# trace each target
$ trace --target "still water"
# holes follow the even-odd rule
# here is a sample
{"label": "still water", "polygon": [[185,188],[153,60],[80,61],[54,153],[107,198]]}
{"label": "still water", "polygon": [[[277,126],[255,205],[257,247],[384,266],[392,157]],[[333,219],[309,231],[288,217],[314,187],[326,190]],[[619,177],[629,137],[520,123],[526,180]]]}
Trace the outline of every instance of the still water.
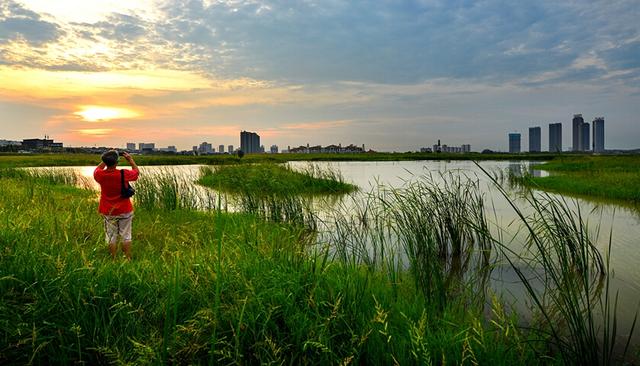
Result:
{"label": "still water", "polygon": [[[404,161],[396,162],[315,162],[314,165],[331,169],[340,173],[346,182],[357,185],[361,190],[352,196],[357,199],[380,186],[398,188],[427,175],[436,180],[441,179],[440,175],[452,173],[459,175],[466,179],[478,180],[484,196],[490,224],[503,228],[506,234],[502,237],[517,249],[522,247],[524,239],[518,236],[519,221],[508,201],[497,189],[489,177],[471,161]],[[605,256],[609,243],[609,234],[612,234],[611,261],[613,289],[619,291],[618,318],[621,334],[628,328],[638,308],[640,298],[640,210],[609,203],[567,197],[568,204],[574,208],[579,207],[600,250]],[[523,292],[514,273],[504,266],[499,275],[494,276],[492,286],[514,299],[521,298]],[[161,166],[141,167],[142,173],[150,175],[171,172],[190,182],[194,182],[199,174],[200,166]],[[486,161],[478,164],[485,170],[494,173],[533,168],[536,163],[522,163]],[[508,194],[525,213],[530,212],[520,190],[510,187],[505,183]],[[94,167],[72,167],[90,185],[97,188],[91,177]],[[296,169],[304,169],[311,163],[305,162],[289,162],[290,166]],[[633,343],[638,344],[639,337],[637,332]],[[535,175],[544,174],[534,170]]]}

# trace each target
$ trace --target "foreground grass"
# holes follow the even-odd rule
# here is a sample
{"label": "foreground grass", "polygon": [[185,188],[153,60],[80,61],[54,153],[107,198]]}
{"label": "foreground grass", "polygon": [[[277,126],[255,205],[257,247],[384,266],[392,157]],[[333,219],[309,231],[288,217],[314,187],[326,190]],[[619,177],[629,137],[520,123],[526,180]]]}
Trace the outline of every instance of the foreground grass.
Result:
{"label": "foreground grass", "polygon": [[558,158],[537,167],[552,172],[549,177],[527,177],[521,181],[530,186],[556,192],[624,201],[636,205],[640,204],[640,156],[583,156],[579,157]]}
{"label": "foreground grass", "polygon": [[134,261],[111,260],[104,243],[101,220],[96,212],[96,193],[60,185],[57,179],[32,179],[22,174],[0,171],[0,305],[0,364],[110,364],[206,364],[225,363],[260,364],[518,364],[553,363],[549,357],[539,358],[539,352],[548,353],[529,344],[496,300],[486,316],[485,304],[478,304],[471,292],[460,291],[443,306],[433,307],[408,274],[400,270],[390,279],[385,272],[328,258],[328,252],[308,249],[314,237],[302,227],[264,222],[251,215],[197,212],[174,206],[160,209],[152,205],[137,209],[134,225]]}
{"label": "foreground grass", "polygon": [[238,193],[247,192],[253,192],[260,194],[290,195],[295,194],[330,194],[347,193],[357,190],[355,186],[345,182],[339,173],[328,170],[320,170],[310,166],[305,170],[297,171],[285,165],[277,164],[253,164],[249,165],[237,165],[221,166],[214,169],[210,168],[203,168],[199,184],[219,190]]}

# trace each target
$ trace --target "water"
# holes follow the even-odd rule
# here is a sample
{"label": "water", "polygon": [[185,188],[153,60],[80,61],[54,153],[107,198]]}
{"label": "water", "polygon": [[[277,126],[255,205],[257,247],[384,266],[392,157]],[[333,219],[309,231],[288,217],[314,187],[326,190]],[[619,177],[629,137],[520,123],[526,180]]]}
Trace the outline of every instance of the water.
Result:
{"label": "water", "polygon": [[[403,161],[399,162],[318,162],[312,163],[320,167],[326,167],[339,171],[347,182],[356,184],[361,190],[353,195],[357,200],[380,185],[391,187],[400,187],[425,175],[429,175],[437,181],[442,173],[453,172],[469,179],[479,180],[481,189],[485,197],[486,207],[490,212],[486,215],[491,223],[506,229],[503,239],[510,240],[514,250],[519,250],[523,244],[523,237],[517,235],[518,221],[516,214],[506,199],[495,188],[489,177],[471,161]],[[566,198],[571,206],[580,208],[592,234],[599,233],[595,242],[603,254],[607,252],[609,241],[609,233],[613,234],[611,251],[612,287],[619,292],[618,314],[620,333],[623,334],[630,324],[637,310],[640,299],[640,230],[640,211],[611,203],[596,202],[584,199]],[[503,294],[512,294],[514,299],[521,298],[524,293],[514,272],[504,265],[500,270],[494,271],[492,287],[500,288]],[[159,166],[141,167],[141,173],[150,175],[171,172],[190,182],[196,181],[201,166]],[[521,163],[486,161],[479,163],[481,167],[490,172],[520,171],[533,167],[536,163]],[[85,177],[87,182],[97,189],[97,185],[92,178],[94,167],[72,167],[80,176]],[[527,212],[526,204],[519,190],[514,188],[507,188],[510,198]],[[304,169],[309,162],[289,162],[290,166],[297,169]],[[640,332],[636,332],[634,343],[638,343]],[[328,209],[318,215],[326,215],[332,210]],[[535,175],[545,174],[534,170]],[[521,308],[525,305],[521,303],[515,307]]]}

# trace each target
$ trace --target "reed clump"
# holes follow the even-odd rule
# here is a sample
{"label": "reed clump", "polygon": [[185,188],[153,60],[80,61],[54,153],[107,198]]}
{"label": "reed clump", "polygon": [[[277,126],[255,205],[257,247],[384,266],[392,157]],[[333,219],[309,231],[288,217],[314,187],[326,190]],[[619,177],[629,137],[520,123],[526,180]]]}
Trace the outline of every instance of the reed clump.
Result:
{"label": "reed clump", "polygon": [[168,168],[159,171],[153,174],[142,174],[137,182],[133,183],[136,189],[135,202],[136,206],[147,209],[178,210],[205,210],[222,209],[222,199],[219,194],[210,190],[204,189],[192,183],[195,177],[185,177],[180,175],[183,174]]}
{"label": "reed clump", "polygon": [[[484,212],[484,203],[476,182],[449,174],[437,180],[429,175],[396,189],[384,188],[369,192],[364,199],[358,198],[343,206],[333,218],[333,226],[329,238],[342,261],[354,264],[363,263],[372,268],[379,267],[387,271],[390,278],[396,278],[404,268],[408,268],[417,288],[422,292],[426,301],[441,309],[466,286],[477,285],[476,290],[482,291],[487,285],[475,281],[486,281],[491,264],[491,240]],[[484,297],[474,297],[481,302]]]}
{"label": "reed clump", "polygon": [[341,194],[353,192],[358,188],[346,182],[338,171],[326,168],[321,168],[311,165],[300,171],[295,170],[287,165],[279,164],[244,164],[240,165],[228,165],[202,168],[199,183],[208,187],[227,192],[257,195],[271,195],[286,196],[306,194],[312,195],[316,194]]}

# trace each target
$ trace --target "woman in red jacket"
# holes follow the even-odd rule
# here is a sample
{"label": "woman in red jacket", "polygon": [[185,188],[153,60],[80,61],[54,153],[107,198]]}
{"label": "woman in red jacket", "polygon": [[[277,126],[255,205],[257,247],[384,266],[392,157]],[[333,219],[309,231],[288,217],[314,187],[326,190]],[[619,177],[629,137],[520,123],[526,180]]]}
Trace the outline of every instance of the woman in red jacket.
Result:
{"label": "woman in red jacket", "polygon": [[122,249],[128,260],[131,260],[132,232],[133,207],[130,198],[122,197],[123,177],[125,186],[131,181],[137,180],[139,176],[139,169],[132,157],[126,151],[122,155],[129,163],[132,169],[122,169],[123,173],[117,168],[119,157],[118,151],[111,150],[101,155],[102,162],[97,167],[94,172],[94,179],[100,184],[101,190],[101,194],[99,206],[99,212],[104,216],[105,233],[106,241],[109,246],[109,250],[114,260],[117,252],[117,245],[118,237],[121,237],[123,242]]}

